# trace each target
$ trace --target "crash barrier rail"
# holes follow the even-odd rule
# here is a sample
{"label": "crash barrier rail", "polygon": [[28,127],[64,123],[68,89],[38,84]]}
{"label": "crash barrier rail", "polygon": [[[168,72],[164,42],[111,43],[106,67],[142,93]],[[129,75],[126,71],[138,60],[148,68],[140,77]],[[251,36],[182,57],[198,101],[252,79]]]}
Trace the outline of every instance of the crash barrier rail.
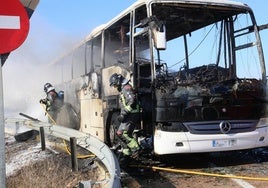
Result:
{"label": "crash barrier rail", "polygon": [[81,147],[91,152],[97,156],[105,166],[108,171],[110,176],[108,182],[108,188],[121,188],[120,179],[120,172],[121,174],[119,163],[116,157],[109,147],[94,136],[72,129],[64,127],[57,125],[53,125],[49,123],[38,121],[36,119],[30,120],[15,118],[9,118],[5,120],[5,124],[9,124],[13,123],[23,125],[31,129],[39,131],[41,127],[43,127],[44,133],[52,136],[66,140],[70,140],[72,138],[76,138],[77,144]]}

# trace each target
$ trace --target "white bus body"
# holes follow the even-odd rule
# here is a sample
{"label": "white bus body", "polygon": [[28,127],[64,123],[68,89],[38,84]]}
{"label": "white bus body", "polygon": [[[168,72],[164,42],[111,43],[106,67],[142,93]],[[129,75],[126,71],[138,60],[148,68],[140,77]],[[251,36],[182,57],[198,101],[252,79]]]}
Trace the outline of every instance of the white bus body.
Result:
{"label": "white bus body", "polygon": [[[70,52],[50,65],[50,71],[54,72],[56,89],[65,91],[65,100],[79,118],[79,130],[95,136],[109,145],[114,145],[117,141],[115,133],[119,123],[116,118],[119,112],[118,92],[109,86],[109,77],[114,73],[119,73],[130,79],[137,93],[142,110],[140,125],[136,126],[141,133],[141,137],[153,139],[153,152],[160,155],[165,154],[224,151],[247,149],[268,146],[268,127],[266,116],[267,101],[266,96],[266,71],[259,29],[251,9],[246,4],[224,0],[139,0],[109,22],[97,28],[79,45]],[[56,118],[57,123],[61,124],[62,118]]]}

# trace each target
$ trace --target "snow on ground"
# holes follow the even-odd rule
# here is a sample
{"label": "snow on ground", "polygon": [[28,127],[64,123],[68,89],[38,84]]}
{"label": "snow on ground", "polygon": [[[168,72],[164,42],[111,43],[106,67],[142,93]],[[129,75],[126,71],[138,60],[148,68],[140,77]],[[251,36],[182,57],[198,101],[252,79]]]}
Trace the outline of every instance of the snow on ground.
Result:
{"label": "snow on ground", "polygon": [[14,136],[10,135],[6,135],[6,164],[6,177],[16,174],[19,170],[28,165],[34,162],[40,161],[46,158],[50,155],[51,155],[51,152],[47,151],[48,150],[42,151],[40,142],[30,142],[32,143],[24,142],[20,143],[15,140]]}
{"label": "snow on ground", "polygon": [[[16,141],[14,136],[17,131],[13,129],[9,127],[9,128],[5,129],[5,136],[6,168],[6,177],[11,176],[16,174],[19,170],[28,165],[45,159],[52,155],[51,148],[46,146],[46,150],[42,151],[41,144],[41,143],[35,140],[31,139],[29,141],[23,142],[18,142]],[[22,132],[24,131],[20,131],[18,132]]]}
{"label": "snow on ground", "polygon": [[43,152],[42,150],[41,141],[37,139],[30,139],[24,142],[17,142],[14,136],[18,133],[22,133],[31,130],[25,126],[20,124],[12,123],[6,123],[5,126],[5,142],[6,164],[6,175],[7,177],[11,176],[16,175],[17,172],[23,168],[39,161],[43,161],[56,154],[59,154],[59,152],[52,148],[55,148],[55,142],[54,144],[46,140],[46,148]]}

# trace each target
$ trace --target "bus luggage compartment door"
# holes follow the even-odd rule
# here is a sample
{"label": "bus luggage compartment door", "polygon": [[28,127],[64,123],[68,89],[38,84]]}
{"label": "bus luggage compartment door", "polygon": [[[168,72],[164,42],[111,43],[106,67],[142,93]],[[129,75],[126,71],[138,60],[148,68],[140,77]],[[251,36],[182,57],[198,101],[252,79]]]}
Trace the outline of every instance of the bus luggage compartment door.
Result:
{"label": "bus luggage compartment door", "polygon": [[97,137],[102,141],[104,141],[104,134],[102,112],[102,103],[101,99],[93,99],[81,98],[81,120],[80,131],[91,134],[92,135]]}

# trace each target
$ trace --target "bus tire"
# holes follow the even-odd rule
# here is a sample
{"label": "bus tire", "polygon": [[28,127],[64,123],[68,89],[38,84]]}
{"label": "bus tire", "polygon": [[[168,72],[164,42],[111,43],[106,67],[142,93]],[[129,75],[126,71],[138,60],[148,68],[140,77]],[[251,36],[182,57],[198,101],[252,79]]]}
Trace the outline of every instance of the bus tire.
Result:
{"label": "bus tire", "polygon": [[107,130],[108,132],[107,136],[108,144],[111,146],[116,145],[114,144],[118,143],[118,140],[116,136],[116,132],[120,124],[120,123],[117,118],[119,114],[119,112],[113,112],[111,116],[110,123]]}

